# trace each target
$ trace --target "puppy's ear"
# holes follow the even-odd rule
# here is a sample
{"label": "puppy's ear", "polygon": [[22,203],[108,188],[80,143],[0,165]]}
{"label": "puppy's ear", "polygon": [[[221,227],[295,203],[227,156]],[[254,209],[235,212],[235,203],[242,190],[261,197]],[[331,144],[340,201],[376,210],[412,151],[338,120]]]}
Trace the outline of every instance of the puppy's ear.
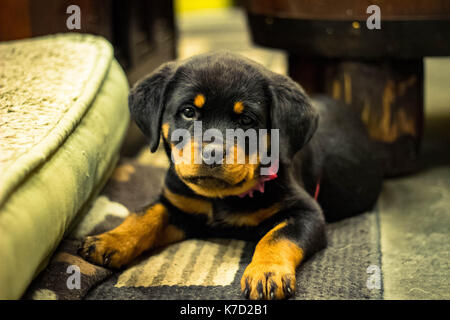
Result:
{"label": "puppy's ear", "polygon": [[162,116],[165,108],[165,94],[167,86],[176,70],[176,62],[169,62],[162,65],[147,77],[139,81],[131,90],[128,98],[130,113],[137,124],[149,141],[151,151],[155,152],[159,144],[160,137]]}
{"label": "puppy's ear", "polygon": [[303,88],[287,76],[277,74],[273,74],[270,83],[270,89],[272,94],[271,117],[271,124],[273,129],[279,129],[279,133],[280,143],[279,147],[281,160],[288,163],[292,160],[293,155],[298,151],[310,140],[317,128],[319,117],[317,110],[313,106],[311,101],[304,91]]}

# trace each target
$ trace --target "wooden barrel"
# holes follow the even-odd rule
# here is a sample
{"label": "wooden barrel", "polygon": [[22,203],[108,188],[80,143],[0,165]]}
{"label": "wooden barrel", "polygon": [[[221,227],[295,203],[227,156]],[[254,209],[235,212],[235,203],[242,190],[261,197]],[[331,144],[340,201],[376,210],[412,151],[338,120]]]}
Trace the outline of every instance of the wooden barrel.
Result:
{"label": "wooden barrel", "polygon": [[[397,175],[415,171],[423,129],[423,57],[450,55],[450,1],[446,0],[319,0],[247,0],[245,4],[248,15],[248,20],[253,40],[256,44],[286,50],[289,55],[289,75],[303,86],[309,94],[324,93],[340,100],[359,113],[373,139],[385,143],[390,152],[390,158],[387,168],[388,175]],[[378,6],[380,20],[379,29],[373,27],[374,11],[367,8],[372,5]]]}

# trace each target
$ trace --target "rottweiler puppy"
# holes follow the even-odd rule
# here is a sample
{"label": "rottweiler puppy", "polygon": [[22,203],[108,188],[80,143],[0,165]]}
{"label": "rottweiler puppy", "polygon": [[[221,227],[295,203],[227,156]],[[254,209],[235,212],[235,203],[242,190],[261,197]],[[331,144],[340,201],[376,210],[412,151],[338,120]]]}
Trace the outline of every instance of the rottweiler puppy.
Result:
{"label": "rottweiler puppy", "polygon": [[[106,267],[119,268],[129,263],[146,250],[191,238],[226,237],[257,241],[252,260],[246,268],[241,280],[241,289],[244,296],[251,299],[283,299],[293,295],[296,287],[296,269],[300,263],[326,246],[325,220],[333,221],[354,215],[372,207],[380,192],[383,174],[381,160],[362,123],[356,115],[335,101],[325,97],[309,98],[300,85],[286,76],[271,72],[259,64],[239,55],[226,52],[219,52],[195,56],[184,61],[166,63],[134,86],[129,95],[129,105],[132,116],[149,141],[151,152],[156,151],[161,139],[170,162],[162,192],[158,200],[128,217],[117,228],[102,234],[86,238],[78,253],[87,260]],[[258,145],[267,147],[268,157],[256,152],[250,145],[250,135],[244,136],[244,143],[235,136],[229,141],[219,137],[228,137],[229,132],[257,132]],[[215,139],[200,140],[192,137],[199,133],[205,138],[205,133],[211,129],[215,130]],[[194,152],[182,161],[175,161],[174,154],[183,157],[189,150]],[[244,161],[236,161],[236,154],[241,154]],[[193,155],[199,155],[201,161],[193,161]],[[226,158],[234,161],[218,161]]]}

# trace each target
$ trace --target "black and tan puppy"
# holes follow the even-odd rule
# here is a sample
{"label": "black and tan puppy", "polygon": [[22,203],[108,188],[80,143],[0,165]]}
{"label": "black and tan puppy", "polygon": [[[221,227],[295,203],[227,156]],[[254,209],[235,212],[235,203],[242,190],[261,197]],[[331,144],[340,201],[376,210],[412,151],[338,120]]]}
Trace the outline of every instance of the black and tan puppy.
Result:
{"label": "black and tan puppy", "polygon": [[[234,54],[222,52],[196,56],[184,61],[164,64],[132,89],[129,99],[130,110],[135,120],[149,140],[151,151],[156,151],[161,136],[171,163],[160,198],[142,211],[131,215],[118,227],[106,233],[86,238],[79,252],[88,261],[109,267],[119,268],[129,263],[144,251],[188,238],[229,237],[258,241],[251,263],[247,266],[241,281],[242,292],[249,299],[282,299],[294,294],[296,269],[301,262],[326,246],[324,212],[327,220],[335,220],[356,214],[370,208],[376,200],[381,187],[382,173],[375,147],[370,141],[362,124],[357,117],[334,101],[323,97],[311,101],[300,86],[288,77],[271,72],[255,62]],[[212,128],[226,136],[226,130],[268,129],[267,134],[257,137],[266,140],[274,156],[272,163],[263,164],[258,156],[256,163],[213,163],[179,162],[173,161],[173,154],[183,152],[173,139],[174,130],[181,129],[193,134],[196,121],[202,121],[201,133]],[[225,157],[243,149],[246,161],[252,155],[249,148],[232,140],[232,144],[200,142],[208,152],[208,158],[215,152]],[[191,150],[197,150],[199,142],[192,139],[186,142]],[[271,129],[278,129],[279,140],[272,141]],[[263,167],[269,168],[267,176],[260,173]],[[279,152],[273,152],[275,142]]]}

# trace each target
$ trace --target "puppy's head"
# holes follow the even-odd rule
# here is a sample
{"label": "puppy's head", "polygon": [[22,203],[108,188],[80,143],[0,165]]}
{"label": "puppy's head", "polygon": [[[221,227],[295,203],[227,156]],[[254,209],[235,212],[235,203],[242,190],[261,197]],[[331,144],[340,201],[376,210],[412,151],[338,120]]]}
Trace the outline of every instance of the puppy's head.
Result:
{"label": "puppy's head", "polygon": [[[135,85],[129,96],[129,106],[132,115],[138,125],[149,140],[151,151],[155,151],[159,144],[161,133],[168,153],[172,160],[183,158],[185,161],[173,161],[173,167],[180,179],[198,194],[210,197],[222,197],[241,194],[254,187],[262,179],[260,169],[262,165],[261,147],[268,146],[272,150],[279,150],[276,155],[269,152],[271,159],[283,165],[288,165],[293,156],[312,136],[317,126],[318,116],[302,88],[288,77],[271,72],[255,62],[238,55],[224,52],[196,56],[181,62],[170,62],[163,65],[147,77]],[[277,139],[273,139],[273,129],[278,129]]]}

